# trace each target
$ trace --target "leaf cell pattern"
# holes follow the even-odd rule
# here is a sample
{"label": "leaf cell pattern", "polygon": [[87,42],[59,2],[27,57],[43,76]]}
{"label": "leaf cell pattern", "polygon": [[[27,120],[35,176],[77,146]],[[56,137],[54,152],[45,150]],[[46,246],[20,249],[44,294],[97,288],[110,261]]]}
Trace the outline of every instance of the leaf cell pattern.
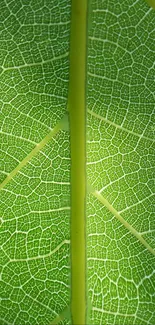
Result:
{"label": "leaf cell pattern", "polygon": [[[155,18],[154,11],[141,1],[92,1],[92,11],[91,26],[89,32],[88,61],[88,113],[87,172],[89,183],[97,192],[96,198],[90,194],[87,203],[87,238],[89,298],[92,303],[92,309],[90,317],[90,324],[127,325],[155,324],[155,309],[154,290],[155,280],[154,265],[155,244],[154,235],[155,228],[154,215],[154,144],[155,140],[154,133],[154,73],[154,43],[153,39]],[[152,248],[153,255],[139,241],[121,222],[116,219],[116,213],[122,216],[123,220],[133,227],[139,237],[143,237]],[[98,200],[100,195],[110,208],[115,209],[113,213]]]}
{"label": "leaf cell pattern", "polygon": [[[37,156],[33,150],[39,146],[45,137],[57,127],[59,122],[66,112],[69,75],[69,63],[70,1],[41,0],[37,1],[14,1],[4,0],[1,7],[0,66],[0,90],[1,126],[1,215],[1,306],[0,325],[49,325],[60,316],[59,324],[71,324],[69,311],[61,321],[61,314],[69,304],[70,300],[70,162],[70,145],[69,132],[60,128],[38,151]],[[154,295],[155,279],[155,257],[126,226],[98,199],[100,194],[114,210],[146,241],[153,252],[155,248],[154,189],[154,144],[155,140],[154,115],[154,54],[155,50],[154,39],[155,13],[144,1],[122,0],[116,1],[92,0],[90,7],[91,14],[88,33],[87,120],[87,180],[93,190],[88,193],[86,210],[87,222],[87,267],[88,299],[90,306],[89,324],[114,325],[155,325],[155,299]],[[23,162],[30,153],[30,158],[25,165]],[[19,170],[13,175],[12,173],[19,165]],[[94,190],[98,192],[98,197],[93,195]]]}

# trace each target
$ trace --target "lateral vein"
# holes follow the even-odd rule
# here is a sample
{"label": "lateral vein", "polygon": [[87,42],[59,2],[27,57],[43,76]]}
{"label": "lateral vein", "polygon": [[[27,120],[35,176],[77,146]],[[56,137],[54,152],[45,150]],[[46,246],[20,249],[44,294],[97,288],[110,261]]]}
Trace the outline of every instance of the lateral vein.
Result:
{"label": "lateral vein", "polygon": [[114,126],[115,128],[120,129],[123,131],[128,132],[126,133],[132,134],[140,138],[141,138],[154,142],[155,140],[155,139],[152,139],[147,137],[142,134],[137,133],[133,131],[126,129],[126,128],[111,121],[106,118],[105,118],[94,112],[89,109],[87,109],[87,112],[91,115],[105,122],[110,125]]}
{"label": "lateral vein", "polygon": [[106,199],[101,195],[99,191],[95,190],[93,190],[92,193],[111,213],[124,225],[126,229],[134,235],[148,250],[150,252],[154,255],[155,255],[155,251],[147,242],[138,231],[123,218],[113,206],[109,203],[107,199]]}
{"label": "lateral vein", "polygon": [[56,57],[54,57],[51,59],[40,62],[32,63],[28,63],[30,64],[26,63],[24,64],[19,66],[15,66],[7,67],[8,68],[3,67],[3,69],[2,73],[9,70],[19,69],[27,67],[31,67],[35,66],[46,65],[44,64],[50,63],[57,60],[68,57],[69,56],[69,52],[67,52],[65,53],[60,55]]}
{"label": "lateral vein", "polygon": [[28,155],[20,162],[19,163],[15,168],[15,169],[11,171],[0,185],[0,190],[4,188],[21,169],[35,156],[58,132],[62,129],[62,119],[46,136],[42,139],[40,143],[36,144],[36,145]]}
{"label": "lateral vein", "polygon": [[34,260],[43,259],[47,258],[53,255],[64,245],[68,245],[70,244],[70,240],[64,239],[66,240],[64,240],[55,248],[49,253],[44,255],[40,255],[32,257],[17,259],[11,259],[10,258],[9,263],[13,262],[17,262],[26,261],[26,262]]}

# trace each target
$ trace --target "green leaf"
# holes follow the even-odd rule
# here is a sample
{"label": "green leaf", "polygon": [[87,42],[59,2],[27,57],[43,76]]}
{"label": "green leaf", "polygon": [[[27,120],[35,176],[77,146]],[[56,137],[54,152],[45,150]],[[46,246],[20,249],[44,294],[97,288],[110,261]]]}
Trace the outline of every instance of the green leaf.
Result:
{"label": "green leaf", "polygon": [[[155,325],[155,228],[154,187],[155,99],[154,94],[155,84],[154,80],[155,70],[154,62],[155,48],[155,11],[143,0],[92,1],[88,3],[89,14],[88,21],[88,42],[79,53],[86,58],[81,51],[87,51],[87,79],[86,89],[82,84],[85,80],[85,60],[81,70],[78,64],[77,41],[71,28],[71,0],[11,1],[1,1],[0,68],[1,147],[0,204],[1,235],[0,240],[1,249],[0,260],[1,271],[0,308],[0,325],[26,325],[75,324],[75,319],[86,310],[86,323],[94,325]],[[76,196],[77,200],[85,194],[85,176],[80,177],[76,164],[74,176],[72,171],[76,158],[83,167],[87,159],[87,195],[82,217],[81,231],[86,232],[86,238],[80,242],[73,225],[75,203],[72,201],[75,181],[84,183]],[[74,286],[73,257],[78,265],[81,257],[80,249],[86,259],[86,266],[82,281]],[[83,98],[87,104],[86,132],[79,135],[79,142],[75,144],[74,135],[81,126],[79,118],[83,114],[83,131],[85,131],[85,115]],[[85,158],[83,146],[83,163],[80,153],[76,157],[78,146],[85,145],[85,134],[87,141]],[[72,250],[74,240],[80,244],[77,254]],[[82,75],[80,92],[76,85],[80,78],[80,70]],[[83,312],[78,305],[80,290]],[[82,26],[76,22],[77,33]],[[72,24],[76,23],[72,12]],[[69,64],[73,57],[72,69]],[[77,55],[75,62],[72,53]],[[68,114],[70,119],[70,128],[68,124]],[[81,205],[75,209],[80,212]],[[82,294],[85,289],[86,299]]]}

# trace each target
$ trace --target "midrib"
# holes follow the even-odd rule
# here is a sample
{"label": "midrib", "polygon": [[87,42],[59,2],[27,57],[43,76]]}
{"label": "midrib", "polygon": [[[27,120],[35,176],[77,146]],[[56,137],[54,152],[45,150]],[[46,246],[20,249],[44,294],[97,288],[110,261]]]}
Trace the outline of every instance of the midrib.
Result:
{"label": "midrib", "polygon": [[69,85],[68,104],[70,120],[70,132],[71,154],[71,320],[73,325],[83,325],[87,324],[86,316],[87,296],[86,289],[87,291],[86,282],[86,243],[85,214],[86,182],[86,64],[87,32],[87,0],[72,0],[71,15],[70,49],[70,64]]}

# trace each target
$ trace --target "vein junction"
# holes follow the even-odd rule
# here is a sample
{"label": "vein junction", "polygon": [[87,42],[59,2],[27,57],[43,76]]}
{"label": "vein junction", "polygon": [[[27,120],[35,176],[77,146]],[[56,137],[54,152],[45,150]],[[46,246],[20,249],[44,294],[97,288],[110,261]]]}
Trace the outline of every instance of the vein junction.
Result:
{"label": "vein junction", "polygon": [[95,190],[92,190],[92,194],[110,211],[125,227],[128,230],[145,246],[148,250],[149,251],[154,255],[155,255],[155,251],[146,241],[138,231],[123,218],[113,206],[109,203],[107,199],[106,199],[101,195],[99,191]]}
{"label": "vein junction", "polygon": [[69,315],[70,311],[70,307],[65,308],[49,325],[55,325],[59,323],[61,322],[59,321],[62,321],[65,317],[68,318],[67,316]]}

